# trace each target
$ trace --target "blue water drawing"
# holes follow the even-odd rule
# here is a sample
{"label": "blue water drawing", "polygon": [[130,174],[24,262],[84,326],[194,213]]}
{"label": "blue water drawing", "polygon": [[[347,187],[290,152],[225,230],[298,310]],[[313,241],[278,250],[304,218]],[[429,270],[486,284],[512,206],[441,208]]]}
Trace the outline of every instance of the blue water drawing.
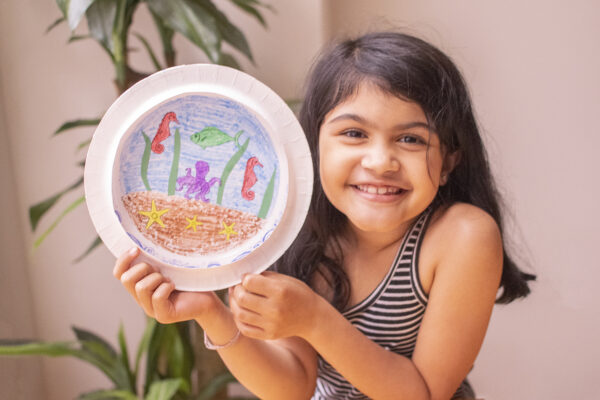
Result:
{"label": "blue water drawing", "polygon": [[[198,199],[216,204],[219,190],[222,191],[221,206],[258,215],[261,209],[261,202],[265,193],[278,193],[280,167],[275,149],[265,128],[254,114],[244,106],[230,99],[196,94],[189,94],[168,101],[156,107],[144,115],[130,128],[129,133],[121,145],[117,168],[121,179],[121,195],[150,190],[162,192],[166,194]],[[241,153],[228,174],[226,182],[219,182],[228,163],[236,153]],[[179,148],[171,144],[175,133],[180,136]],[[201,177],[194,174],[201,170],[206,175]],[[274,177],[273,187],[269,189],[269,182]],[[174,177],[181,183],[175,186]],[[152,151],[147,150],[152,140]],[[256,193],[255,198],[246,193]],[[244,143],[247,147],[240,149]]]}

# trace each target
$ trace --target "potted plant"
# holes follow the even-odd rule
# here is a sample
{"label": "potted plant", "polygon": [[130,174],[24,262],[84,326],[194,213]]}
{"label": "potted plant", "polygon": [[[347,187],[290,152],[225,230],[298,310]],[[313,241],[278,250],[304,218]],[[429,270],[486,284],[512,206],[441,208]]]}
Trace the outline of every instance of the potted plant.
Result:
{"label": "potted plant", "polygon": [[[92,364],[103,372],[113,384],[112,388],[81,394],[80,399],[227,399],[224,387],[234,380],[216,354],[205,350],[202,344],[200,328],[193,322],[163,325],[149,319],[132,364],[122,328],[118,332],[118,350],[96,334],[80,328],[73,328],[75,340],[66,342],[14,341],[0,341],[0,356],[44,355],[53,357],[71,356]],[[211,0],[56,0],[61,16],[49,26],[48,31],[63,23],[68,24],[71,34],[69,42],[86,39],[95,40],[109,57],[114,67],[114,83],[118,95],[149,74],[137,70],[130,64],[129,55],[133,39],[146,51],[156,71],[176,65],[176,50],[172,42],[176,34],[184,36],[205,54],[210,62],[239,68],[236,56],[223,50],[223,43],[227,44],[243,56],[253,61],[251,50],[244,35]],[[130,32],[134,14],[142,4],[148,7],[160,38],[162,61],[142,34]],[[66,194],[82,190],[83,175],[72,184],[30,208],[30,221],[32,230],[37,231],[41,220],[51,209],[55,209]],[[39,246],[61,220],[86,201],[82,194],[64,208],[37,238],[33,247]],[[270,7],[259,0],[230,0],[232,4],[255,18],[266,28],[262,12]],[[101,118],[74,118],[61,125],[52,135],[61,135],[81,127],[96,126]],[[76,260],[80,260],[102,243],[98,236]],[[82,36],[72,33],[86,17],[88,33]],[[91,136],[79,144],[78,150],[86,148],[91,140]],[[141,362],[145,362],[145,373],[141,376]],[[85,161],[78,163],[83,168]]]}

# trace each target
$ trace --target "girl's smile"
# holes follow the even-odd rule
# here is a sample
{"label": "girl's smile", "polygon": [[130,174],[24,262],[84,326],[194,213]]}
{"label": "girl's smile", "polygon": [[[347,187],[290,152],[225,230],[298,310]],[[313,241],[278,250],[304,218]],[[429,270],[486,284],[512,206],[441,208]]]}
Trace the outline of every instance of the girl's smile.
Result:
{"label": "girl's smile", "polygon": [[365,199],[369,201],[386,203],[395,201],[408,191],[407,190],[394,186],[370,184],[366,184],[350,185],[359,193],[357,194],[361,196]]}
{"label": "girl's smile", "polygon": [[338,105],[326,115],[321,126],[319,139],[321,183],[329,202],[347,217],[353,230],[372,233],[396,233],[395,238],[401,238],[409,225],[433,201],[445,173],[444,166],[444,155],[437,136],[432,130],[421,107],[415,103],[406,101],[385,92],[374,84],[366,82],[360,85],[356,94]]}

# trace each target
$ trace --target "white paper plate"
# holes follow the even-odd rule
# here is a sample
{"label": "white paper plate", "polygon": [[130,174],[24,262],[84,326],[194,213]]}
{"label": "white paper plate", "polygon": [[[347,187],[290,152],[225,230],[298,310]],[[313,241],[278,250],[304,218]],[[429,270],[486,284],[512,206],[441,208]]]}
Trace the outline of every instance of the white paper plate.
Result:
{"label": "white paper plate", "polygon": [[159,268],[181,290],[197,291],[216,290],[239,283],[243,274],[262,272],[281,256],[299,232],[307,213],[312,191],[313,171],[308,145],[299,123],[284,101],[265,85],[248,75],[231,68],[206,64],[197,64],[171,68],[157,73],[137,83],[117,99],[100,122],[89,148],[84,175],[87,206],[97,233],[115,257],[136,245],[142,250],[137,262],[144,261]]}

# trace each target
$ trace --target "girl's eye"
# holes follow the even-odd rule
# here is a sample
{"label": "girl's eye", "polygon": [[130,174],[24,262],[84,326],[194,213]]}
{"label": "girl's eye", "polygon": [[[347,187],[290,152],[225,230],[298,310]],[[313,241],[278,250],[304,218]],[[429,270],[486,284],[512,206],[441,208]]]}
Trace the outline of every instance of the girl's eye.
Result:
{"label": "girl's eye", "polygon": [[347,130],[343,132],[343,135],[350,138],[363,138],[367,136],[360,130],[355,130],[351,129],[352,130]]}
{"label": "girl's eye", "polygon": [[426,144],[425,140],[421,137],[417,135],[404,135],[398,139],[400,143],[413,144]]}

